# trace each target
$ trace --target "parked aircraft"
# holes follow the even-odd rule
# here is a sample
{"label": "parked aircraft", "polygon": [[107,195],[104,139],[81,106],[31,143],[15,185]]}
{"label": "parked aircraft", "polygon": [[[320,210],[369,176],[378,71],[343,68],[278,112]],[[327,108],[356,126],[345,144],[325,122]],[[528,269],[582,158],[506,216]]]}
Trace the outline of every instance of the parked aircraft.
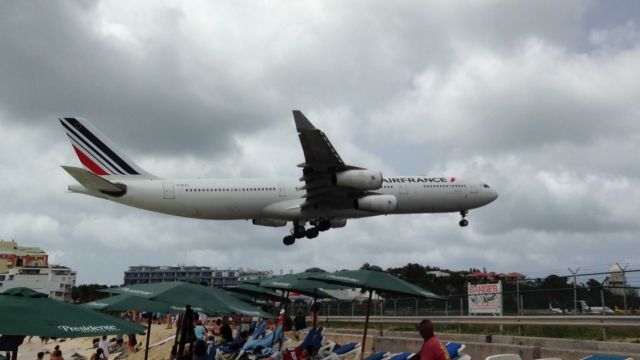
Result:
{"label": "parked aircraft", "polygon": [[580,311],[584,314],[592,314],[611,315],[615,314],[613,310],[608,307],[601,307],[589,306],[585,300],[578,300],[579,307]]}
{"label": "parked aircraft", "polygon": [[322,231],[346,226],[347,219],[396,214],[460,212],[461,216],[459,226],[468,226],[467,211],[492,203],[499,195],[488,184],[477,181],[467,181],[451,176],[383,176],[381,172],[350,165],[344,162],[325,134],[314,126],[300,111],[294,110],[293,114],[305,161],[297,166],[303,170],[300,179],[243,178],[239,179],[163,179],[144,170],[121,151],[88,120],[76,118],[59,118],[60,122],[84,168],[61,166],[81,185],[69,185],[68,191],[84,194],[151,211],[192,218],[224,220],[241,219],[251,220],[256,225],[283,227],[292,222],[291,233],[283,238],[284,245],[290,245],[300,238],[315,238]]}
{"label": "parked aircraft", "polygon": [[558,307],[553,307],[551,303],[549,303],[549,310],[552,314],[556,314],[560,315],[565,314],[566,311]]}

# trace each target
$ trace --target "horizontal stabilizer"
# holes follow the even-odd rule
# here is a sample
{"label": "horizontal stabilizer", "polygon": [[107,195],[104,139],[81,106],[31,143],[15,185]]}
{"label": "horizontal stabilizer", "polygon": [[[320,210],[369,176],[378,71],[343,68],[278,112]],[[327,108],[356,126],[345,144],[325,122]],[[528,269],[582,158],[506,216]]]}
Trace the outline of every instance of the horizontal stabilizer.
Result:
{"label": "horizontal stabilizer", "polygon": [[89,171],[82,168],[67,166],[62,166],[62,168],[87,189],[99,191],[107,194],[118,195],[122,195],[127,189],[122,185],[113,183]]}

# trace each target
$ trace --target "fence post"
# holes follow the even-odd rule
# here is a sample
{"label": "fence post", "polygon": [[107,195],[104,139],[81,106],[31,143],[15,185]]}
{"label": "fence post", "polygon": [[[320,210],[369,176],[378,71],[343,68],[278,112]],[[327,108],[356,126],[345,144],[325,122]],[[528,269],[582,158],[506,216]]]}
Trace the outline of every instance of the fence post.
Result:
{"label": "fence post", "polygon": [[577,283],[576,276],[580,268],[578,267],[575,271],[570,268],[567,269],[572,273],[573,277],[574,301],[574,315],[577,315]]}
{"label": "fence post", "polygon": [[624,310],[624,314],[627,315],[628,314],[627,307],[627,285],[626,274],[625,272],[628,265],[623,268],[617,262],[616,264],[621,271],[623,276],[624,285],[623,292]]}
{"label": "fence post", "polygon": [[520,298],[519,283],[519,276],[516,275],[516,292],[517,310],[517,314],[521,316]]}

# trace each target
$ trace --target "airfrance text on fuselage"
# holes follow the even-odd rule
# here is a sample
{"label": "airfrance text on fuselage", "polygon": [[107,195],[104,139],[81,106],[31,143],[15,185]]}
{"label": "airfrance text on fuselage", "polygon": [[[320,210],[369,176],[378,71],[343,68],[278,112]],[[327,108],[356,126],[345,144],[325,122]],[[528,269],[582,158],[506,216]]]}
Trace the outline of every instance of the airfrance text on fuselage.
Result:
{"label": "airfrance text on fuselage", "polygon": [[443,183],[454,182],[455,178],[448,179],[443,177],[393,177],[391,178],[384,178],[382,182],[389,183]]}

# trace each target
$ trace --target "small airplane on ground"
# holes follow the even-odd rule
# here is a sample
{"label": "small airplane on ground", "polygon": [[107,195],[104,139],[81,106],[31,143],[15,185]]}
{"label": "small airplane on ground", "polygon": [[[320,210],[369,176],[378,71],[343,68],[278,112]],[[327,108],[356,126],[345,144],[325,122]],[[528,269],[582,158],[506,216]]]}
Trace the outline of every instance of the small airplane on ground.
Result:
{"label": "small airplane on ground", "polygon": [[615,314],[620,315],[640,315],[640,309],[634,309],[628,308],[626,314],[624,309],[617,306],[614,306],[614,310]]}
{"label": "small airplane on ground", "polygon": [[[346,226],[347,219],[396,214],[460,212],[459,226],[468,226],[467,211],[492,203],[499,195],[488,184],[477,181],[465,181],[452,176],[397,176],[383,177],[381,172],[346,164],[323,132],[315,127],[300,111],[294,110],[293,114],[305,161],[297,166],[303,170],[300,179],[243,178],[239,179],[163,179],[144,170],[121,151],[89,121],[77,118],[59,118],[60,122],[84,168],[61,166],[81,185],[69,185],[68,191],[84,194],[151,211],[192,218],[224,220],[250,219],[256,225],[279,227],[292,223],[291,233],[283,238],[284,245],[290,245],[300,238],[315,238],[322,231]],[[313,227],[306,228],[307,222]]]}
{"label": "small airplane on ground", "polygon": [[604,307],[588,306],[587,302],[584,300],[579,300],[578,302],[580,311],[584,314],[592,314],[596,315],[599,314],[612,315],[616,313],[613,310],[608,307]]}
{"label": "small airplane on ground", "polygon": [[562,309],[558,307],[553,307],[551,303],[549,303],[549,310],[551,313],[560,315],[565,314],[565,310]]}

